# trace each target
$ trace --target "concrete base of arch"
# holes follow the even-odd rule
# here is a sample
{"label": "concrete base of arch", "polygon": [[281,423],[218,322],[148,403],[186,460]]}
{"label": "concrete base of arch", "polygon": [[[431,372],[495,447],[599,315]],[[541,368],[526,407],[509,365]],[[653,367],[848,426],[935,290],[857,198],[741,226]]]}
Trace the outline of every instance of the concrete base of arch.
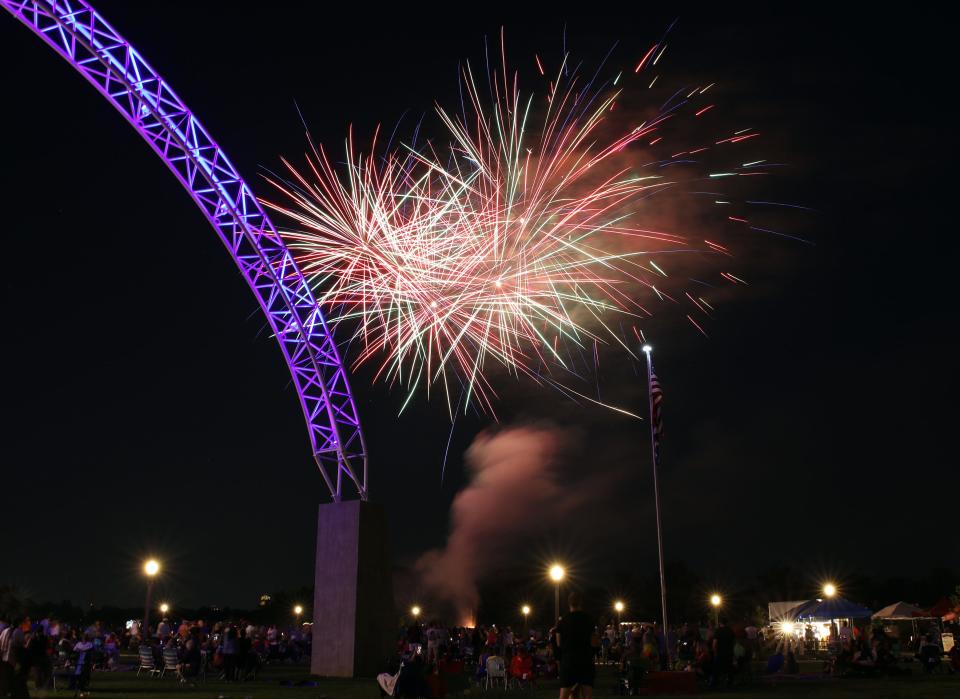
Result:
{"label": "concrete base of arch", "polygon": [[320,505],[317,536],[311,674],[329,677],[373,677],[384,670],[395,645],[398,619],[394,602],[386,513],[382,505],[360,500]]}

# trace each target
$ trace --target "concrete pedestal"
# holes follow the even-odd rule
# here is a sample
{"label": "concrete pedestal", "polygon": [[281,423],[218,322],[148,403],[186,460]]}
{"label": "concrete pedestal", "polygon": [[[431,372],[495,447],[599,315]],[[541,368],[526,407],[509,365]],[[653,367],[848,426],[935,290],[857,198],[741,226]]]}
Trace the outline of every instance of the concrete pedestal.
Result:
{"label": "concrete pedestal", "polygon": [[383,670],[393,648],[398,627],[394,604],[385,512],[382,506],[370,502],[349,501],[321,505],[319,509],[313,615],[314,621],[311,672],[316,675],[334,677],[374,676]]}

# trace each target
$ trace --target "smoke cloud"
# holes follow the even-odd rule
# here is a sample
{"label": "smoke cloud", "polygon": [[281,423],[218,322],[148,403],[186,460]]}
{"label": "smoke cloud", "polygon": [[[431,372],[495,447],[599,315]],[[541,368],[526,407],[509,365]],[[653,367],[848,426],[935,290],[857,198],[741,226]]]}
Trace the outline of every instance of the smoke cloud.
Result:
{"label": "smoke cloud", "polygon": [[428,551],[415,564],[421,580],[437,597],[456,606],[461,620],[472,619],[479,602],[478,583],[497,569],[513,551],[511,544],[520,536],[534,535],[567,514],[584,500],[577,490],[561,487],[557,472],[558,461],[568,441],[556,428],[541,426],[519,426],[479,434],[466,453],[466,463],[471,479],[469,485],[456,496],[451,506],[451,529],[446,548]]}

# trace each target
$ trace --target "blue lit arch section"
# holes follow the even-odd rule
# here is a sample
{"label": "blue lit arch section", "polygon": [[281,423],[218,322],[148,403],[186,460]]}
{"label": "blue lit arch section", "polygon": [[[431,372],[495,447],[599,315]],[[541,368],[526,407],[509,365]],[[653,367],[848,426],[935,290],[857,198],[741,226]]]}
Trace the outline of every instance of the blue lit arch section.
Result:
{"label": "blue lit arch section", "polygon": [[181,182],[221,238],[259,302],[284,353],[305,416],[315,460],[334,501],[342,499],[345,486],[362,499],[367,498],[367,455],[358,415],[338,349],[312,293],[290,253],[250,189],[206,130],[168,85],[118,33],[88,3],[76,0],[27,1],[0,0],[1,5],[28,27],[82,74],[132,125]]}

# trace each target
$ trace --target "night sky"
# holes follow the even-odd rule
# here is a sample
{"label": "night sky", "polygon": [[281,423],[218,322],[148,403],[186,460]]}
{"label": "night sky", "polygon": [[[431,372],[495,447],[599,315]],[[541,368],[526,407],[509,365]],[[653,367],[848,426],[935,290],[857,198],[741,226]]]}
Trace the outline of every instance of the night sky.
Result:
{"label": "night sky", "polygon": [[[956,529],[955,472],[948,462],[956,363],[948,354],[955,315],[948,270],[955,227],[945,165],[952,82],[942,20],[931,16],[839,16],[634,5],[631,15],[522,15],[474,5],[469,19],[452,12],[386,14],[358,4],[354,21],[332,20],[318,4],[271,2],[252,12],[231,3],[131,3],[102,0],[95,5],[174,87],[260,195],[269,191],[258,173],[278,168],[281,155],[300,161],[305,141],[297,104],[315,139],[338,150],[350,123],[361,136],[406,116],[406,124],[456,96],[458,60],[482,58],[483,40],[506,26],[509,56],[533,88],[533,52],[555,60],[566,47],[586,62],[597,62],[618,39],[615,63],[630,65],[679,13],[666,60],[675,70],[718,82],[717,103],[763,132],[764,150],[789,164],[767,185],[773,197],[815,208],[784,220],[817,243],[813,247],[770,237],[748,246],[738,264],[752,284],[726,298],[706,340],[669,308],[647,326],[666,397],[663,490],[667,555],[718,581],[740,580],[774,563],[791,562],[811,575],[910,575],[956,559],[944,546]],[[317,505],[329,499],[310,455],[304,425],[283,359],[248,288],[209,225],[163,164],[95,90],[23,26],[0,16],[0,61],[4,65],[1,174],[4,207],[2,517],[0,579],[36,599],[135,605],[143,594],[139,563],[148,552],[164,560],[163,594],[181,604],[253,606],[260,593],[311,584]],[[581,517],[522,543],[532,569],[551,556],[565,557],[584,580],[600,580],[613,568],[656,569],[647,426],[503,376],[498,414],[503,425],[550,422],[573,436],[564,467],[572,485],[610,484]],[[370,451],[372,497],[388,507],[396,561],[405,566],[446,539],[450,501],[465,482],[462,454],[490,417],[471,416],[457,423],[443,482],[441,468],[450,425],[442,402],[420,399],[398,419],[403,397],[360,372],[352,380]],[[643,379],[623,360],[602,365],[599,382],[642,407]]]}

